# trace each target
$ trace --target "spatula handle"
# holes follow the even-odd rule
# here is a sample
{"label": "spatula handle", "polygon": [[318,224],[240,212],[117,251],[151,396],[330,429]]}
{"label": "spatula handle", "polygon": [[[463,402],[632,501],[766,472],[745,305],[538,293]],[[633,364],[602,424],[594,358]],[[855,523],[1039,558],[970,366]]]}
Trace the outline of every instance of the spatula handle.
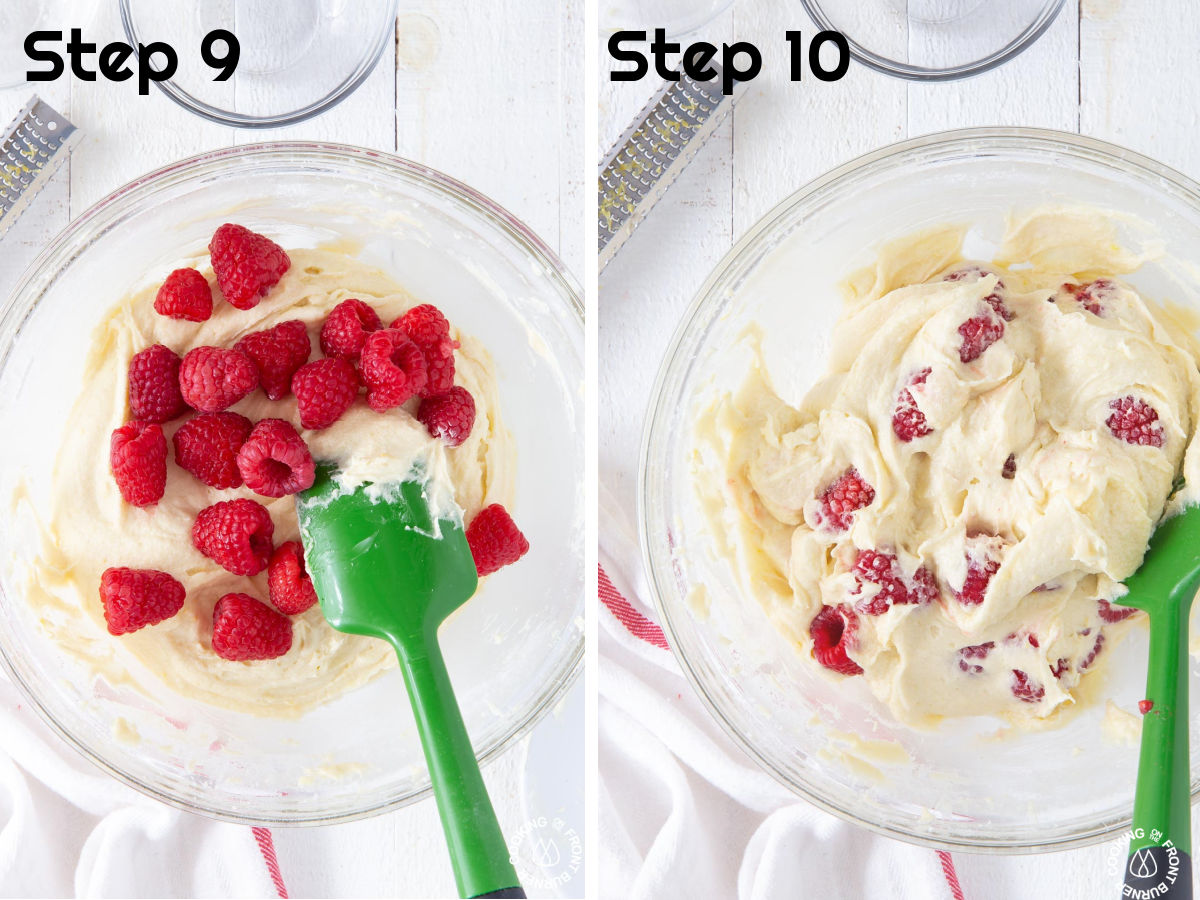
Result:
{"label": "spatula handle", "polygon": [[1175,589],[1188,595],[1157,606],[1150,612],[1150,641],[1146,699],[1153,704],[1143,718],[1141,750],[1129,856],[1126,867],[1124,896],[1165,898],[1187,900],[1193,897],[1190,855],[1190,769],[1188,723],[1188,616],[1191,595],[1196,592],[1196,579],[1189,579]]}
{"label": "spatula handle", "polygon": [[429,635],[420,650],[396,644],[397,650],[428,767],[460,896],[466,898],[489,897],[524,897],[471,744],[436,637],[434,633]]}

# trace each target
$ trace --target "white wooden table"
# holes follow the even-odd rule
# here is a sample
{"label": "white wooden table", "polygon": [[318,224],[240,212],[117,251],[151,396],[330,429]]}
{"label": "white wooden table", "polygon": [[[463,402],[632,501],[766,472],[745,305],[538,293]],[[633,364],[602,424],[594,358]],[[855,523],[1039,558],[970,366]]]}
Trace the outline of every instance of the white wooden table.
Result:
{"label": "white wooden table", "polygon": [[[462,0],[401,0],[396,37],[367,81],[330,113],[297,126],[269,131],[239,131],[212,124],[186,112],[154,88],[148,97],[137,97],[135,83],[83,82],[68,77],[35,86],[39,94],[83,131],[83,137],[69,161],[0,244],[0,297],[6,297],[19,275],[48,240],[93,203],[130,180],[160,166],[212,149],[263,140],[303,139],[341,142],[389,151],[436,168],[481,190],[528,224],[582,278],[583,247],[577,212],[584,202],[582,3],[532,0],[480,4]],[[332,860],[327,852],[326,829],[274,830],[282,872],[293,896],[318,894],[333,865],[346,896],[426,897],[455,895],[434,802],[426,801],[403,811],[337,828],[363,844],[401,857],[407,872],[387,882],[367,859]],[[503,827],[511,833],[526,820],[520,786],[528,738],[484,771]],[[96,41],[124,40],[114,0],[104,0],[84,37]],[[0,118],[5,124],[34,92],[33,86],[0,91]],[[582,793],[582,758],[577,758],[575,784]],[[578,684],[570,702],[582,702]],[[581,742],[565,753],[583,754]]]}
{"label": "white wooden table", "polygon": [[[833,84],[788,82],[786,59],[770,56],[729,117],[601,275],[599,289],[599,467],[601,484],[630,525],[636,521],[635,490],[643,416],[660,362],[682,312],[720,258],[755,221],[807,181],[863,153],[908,137],[959,127],[1005,125],[1054,128],[1112,140],[1200,179],[1200,148],[1194,87],[1200,66],[1195,40],[1200,34],[1195,5],[1187,0],[1162,0],[1153,4],[1102,0],[1069,0],[1047,33],[1025,53],[999,69],[965,81],[930,85],[908,84],[852,63],[847,77]],[[714,44],[739,39],[782,55],[784,31],[798,28],[810,37],[816,30],[795,0],[735,0],[733,7],[698,35]],[[956,856],[968,898],[1012,896],[1008,872],[1066,866],[1093,880],[1106,851],[1095,848],[1048,857],[1007,859]],[[602,156],[656,88],[654,79],[615,83],[608,81],[610,58],[600,44],[598,155]]]}

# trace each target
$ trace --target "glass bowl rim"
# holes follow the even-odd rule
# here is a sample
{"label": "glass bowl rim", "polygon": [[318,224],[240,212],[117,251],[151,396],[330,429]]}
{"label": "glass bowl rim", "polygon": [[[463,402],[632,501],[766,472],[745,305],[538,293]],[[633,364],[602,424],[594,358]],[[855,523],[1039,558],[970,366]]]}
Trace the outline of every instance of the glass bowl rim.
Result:
{"label": "glass bowl rim", "polygon": [[[278,141],[239,145],[198,154],[153,170],[119,187],[84,211],[64,227],[28,265],[0,309],[0,371],[7,363],[16,334],[37,303],[20,310],[16,300],[30,293],[39,298],[62,270],[92,243],[87,234],[127,211],[131,204],[142,201],[165,189],[239,165],[274,159],[348,164],[428,188],[460,204],[493,227],[537,264],[582,330],[585,310],[577,284],[557,255],[517,217],[475,189],[432,168],[386,152],[331,142]],[[95,766],[125,785],[175,808],[226,822],[256,826],[301,826],[334,824],[355,821],[408,806],[433,794],[431,786],[333,814],[307,811],[297,815],[267,815],[191,802],[145,782],[113,764],[70,732],[44,705],[1,645],[0,667],[51,730]],[[483,767],[506,753],[564,697],[583,671],[584,637],[580,632],[556,679],[535,695],[526,712],[477,757]]]}
{"label": "glass bowl rim", "polygon": [[[846,39],[852,57],[865,66],[883,74],[915,82],[941,82],[967,78],[996,68],[1016,57],[1036,41],[1054,23],[1066,0],[1047,0],[1037,18],[1009,43],[979,60],[942,68],[916,66],[885,57],[868,50],[850,35],[841,32]],[[821,0],[799,0],[806,12],[818,27],[825,30],[838,31],[821,6]]]}
{"label": "glass bowl rim", "polygon": [[[399,0],[384,0],[391,15],[384,19],[388,27],[382,28],[354,70],[338,85],[322,97],[294,111],[263,116],[253,116],[219,108],[200,100],[181,88],[174,80],[154,81],[155,86],[181,107],[211,122],[237,128],[260,129],[277,128],[300,123],[320,115],[336,106],[356,90],[371,74],[381,58],[391,36],[395,33]],[[139,41],[130,5],[131,0],[119,0],[122,26],[135,55],[140,58]]]}
{"label": "glass bowl rim", "polygon": [[[655,501],[663,500],[665,466],[649,464],[651,459],[666,459],[669,405],[666,389],[680,387],[690,355],[683,352],[693,327],[702,323],[704,315],[720,305],[722,288],[733,276],[742,274],[743,264],[768,248],[780,223],[800,207],[857,175],[875,174],[928,151],[1012,150],[1057,152],[1117,166],[1146,180],[1146,175],[1176,189],[1200,211],[1200,184],[1174,169],[1141,154],[1101,140],[1069,132],[1030,127],[978,127],[937,132],[890,144],[852,159],[807,182],[771,208],[722,256],[681,316],[656,374],[644,420],[640,448],[636,512],[641,559],[652,599],[673,656],[706,710],[738,748],[780,785],[825,812],[876,833],[922,847],[1002,855],[1051,852],[1094,845],[1128,830],[1132,815],[1077,830],[1073,835],[1042,840],[986,840],[927,834],[865,819],[840,807],[793,780],[741,732],[706,688],[699,670],[679,648],[678,625],[687,615],[685,603],[674,588],[670,548],[656,537],[660,520],[651,521]],[[1200,784],[1192,783],[1192,803],[1200,797]]]}

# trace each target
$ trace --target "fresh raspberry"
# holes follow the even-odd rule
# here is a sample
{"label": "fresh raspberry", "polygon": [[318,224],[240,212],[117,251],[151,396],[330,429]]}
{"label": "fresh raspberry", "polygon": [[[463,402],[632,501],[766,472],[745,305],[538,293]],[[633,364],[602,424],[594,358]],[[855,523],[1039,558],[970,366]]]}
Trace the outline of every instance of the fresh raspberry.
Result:
{"label": "fresh raspberry", "polygon": [[454,350],[460,345],[449,338],[449,323],[441,312],[432,304],[423,304],[408,311],[392,323],[390,327],[404,331],[421,350],[425,359],[428,375],[426,387],[419,394],[423,397],[435,397],[449,392],[453,384],[455,371]]}
{"label": "fresh raspberry", "polygon": [[1119,606],[1115,606],[1106,599],[1100,597],[1099,602],[1099,615],[1102,621],[1112,624],[1122,621],[1136,614],[1138,610],[1132,607]]}
{"label": "fresh raspberry", "polygon": [[823,666],[841,674],[849,676],[862,674],[863,669],[849,657],[847,650],[856,646],[857,618],[851,610],[845,607],[824,606],[810,623],[809,633],[813,643],[812,656]]}
{"label": "fresh raspberry", "polygon": [[421,304],[409,310],[392,322],[389,327],[404,331],[418,346],[427,347],[443,340],[449,340],[450,327],[447,319],[436,306],[429,304]]}
{"label": "fresh raspberry", "polygon": [[335,423],[353,404],[358,395],[360,384],[358,375],[352,364],[343,359],[332,357],[327,357],[305,364],[294,374],[292,381],[292,391],[296,395],[301,426],[307,429],[323,429]]}
{"label": "fresh raspberry", "polygon": [[910,390],[913,386],[924,385],[932,370],[928,366],[912,375],[903,389],[899,393],[892,419],[893,430],[899,441],[906,443],[932,433],[932,429],[928,425],[925,416],[918,407]]}
{"label": "fresh raspberry", "polygon": [[164,316],[194,322],[206,321],[212,314],[213,300],[211,288],[206,278],[193,268],[181,268],[170,273],[158,290],[154,304],[155,311]]}
{"label": "fresh raspberry", "polygon": [[1012,673],[1011,691],[1016,698],[1026,703],[1037,703],[1045,696],[1045,687],[1032,679],[1026,672],[1014,669]]}
{"label": "fresh raspberry", "polygon": [[282,614],[293,615],[303,613],[314,605],[318,600],[312,580],[305,567],[302,545],[294,540],[281,544],[271,555],[268,568],[268,583],[271,602]]}
{"label": "fresh raspberry", "polygon": [[1002,479],[1011,480],[1015,477],[1017,469],[1016,459],[1015,454],[1010,453],[1007,457],[1002,467],[1001,474]]}
{"label": "fresh raspberry", "polygon": [[124,500],[133,506],[144,507],[156,504],[162,497],[165,491],[167,473],[166,468],[167,444],[161,425],[135,420],[114,430],[110,443],[110,465],[117,485]]}
{"label": "fresh raspberry", "polygon": [[529,550],[529,543],[502,505],[491,504],[480,511],[466,528],[466,535],[479,576],[485,576],[517,561]]}
{"label": "fresh raspberry", "polygon": [[968,536],[964,550],[967,562],[967,574],[962,588],[953,593],[958,602],[966,606],[975,606],[982,603],[990,580],[1000,567],[1000,561],[991,555],[990,546],[995,536],[984,534]]}
{"label": "fresh raspberry", "polygon": [[301,320],[288,320],[268,329],[247,335],[235,344],[234,349],[243,353],[254,362],[258,370],[260,383],[268,398],[272,400],[280,400],[289,392],[292,376],[308,359],[311,352],[311,345],[306,326]]}
{"label": "fresh raspberry", "polygon": [[427,384],[427,372],[424,357],[419,348],[402,331],[385,329],[370,334],[363,346],[360,364],[361,377],[367,386],[367,403],[373,410],[382,411],[401,405],[414,395],[419,395]]}
{"label": "fresh raspberry", "polygon": [[142,421],[160,423],[168,421],[184,413],[188,407],[180,391],[179,374],[181,363],[180,357],[164,345],[156,344],[132,356],[128,372],[129,401],[132,417]]}
{"label": "fresh raspberry", "polygon": [[258,385],[258,371],[253,361],[240,351],[207,346],[202,346],[189,351],[184,357],[180,368],[179,381],[182,396],[189,405],[201,412],[218,412],[228,408],[249,394]]}
{"label": "fresh raspberry", "polygon": [[1102,650],[1105,643],[1105,635],[1102,633],[1098,633],[1092,648],[1086,657],[1080,662],[1078,667],[1081,672],[1089,668],[1094,662],[1096,658]]}
{"label": "fresh raspberry", "polygon": [[1050,666],[1050,670],[1053,676],[1057,679],[1061,679],[1061,678],[1069,668],[1069,660],[1064,658],[1059,658],[1055,664]]}
{"label": "fresh raspberry", "polygon": [[212,649],[218,656],[231,661],[263,660],[276,658],[286,654],[291,647],[293,638],[291,620],[253,597],[243,593],[227,593],[218,600],[213,611]]}
{"label": "fresh raspberry", "polygon": [[354,361],[359,358],[368,335],[381,329],[382,323],[376,311],[366,303],[357,299],[347,299],[336,305],[327,316],[320,333],[320,345],[324,355]]}
{"label": "fresh raspberry", "polygon": [[176,464],[209,487],[220,490],[240,487],[244,483],[237,466],[237,454],[252,430],[252,423],[248,418],[232,412],[198,414],[184,422],[174,434],[173,439]]}
{"label": "fresh raspberry", "polygon": [[257,574],[266,567],[271,553],[274,528],[269,512],[258,502],[250,499],[240,498],[214,504],[200,511],[193,526],[192,535],[193,544],[202,554],[211,559],[233,574],[249,576]]}
{"label": "fresh raspberry", "polygon": [[[976,263],[966,263],[943,275],[942,281],[953,282],[970,280],[976,281],[983,277],[994,274],[988,269]],[[1005,286],[1003,280],[997,280],[996,290],[1003,290]]]}
{"label": "fresh raspberry", "polygon": [[1113,411],[1106,420],[1106,424],[1113,435],[1129,444],[1161,448],[1164,444],[1164,437],[1161,425],[1155,424],[1159,417],[1157,411],[1143,400],[1130,395],[1110,402],[1109,406]]}
{"label": "fresh raspberry", "polygon": [[149,625],[157,624],[177,614],[184,604],[185,590],[182,584],[170,575],[161,571],[133,569],[125,567],[110,567],[102,573],[99,592],[109,633],[115,635],[130,633]]}
{"label": "fresh raspberry", "polygon": [[984,298],[984,302],[999,316],[1006,322],[1011,321],[1015,318],[1015,314],[1005,305],[1000,295],[996,293],[992,293]]}
{"label": "fresh raspberry", "polygon": [[459,446],[470,434],[475,420],[476,408],[472,395],[462,386],[453,386],[446,394],[422,400],[417,410],[417,419],[424,424],[431,435],[440,439],[450,446]]}
{"label": "fresh raspberry", "polygon": [[969,662],[969,660],[984,660],[995,646],[994,642],[990,641],[982,644],[969,646],[958,649],[958,665],[961,670],[973,674],[981,674],[984,670],[983,666],[978,663]]}
{"label": "fresh raspberry", "polygon": [[290,268],[290,258],[281,247],[266,237],[234,224],[224,224],[217,229],[209,245],[212,264],[220,288],[226,300],[235,308],[246,310],[253,308]]}
{"label": "fresh raspberry", "polygon": [[855,512],[871,504],[875,496],[875,491],[863,478],[856,468],[851,466],[833,482],[825,488],[819,499],[819,508],[816,514],[817,525],[825,530],[835,532],[844,532],[849,528]]}
{"label": "fresh raspberry", "polygon": [[964,364],[974,361],[989,347],[1003,336],[1005,329],[1003,318],[990,311],[970,318],[959,326],[958,332],[962,339],[959,350],[960,361]]}
{"label": "fresh raspberry", "polygon": [[1062,285],[1062,291],[1073,297],[1085,310],[1098,317],[1104,317],[1107,310],[1117,292],[1117,285],[1109,279],[1102,278],[1083,285],[1067,283]]}
{"label": "fresh raspberry", "polygon": [[312,486],[315,476],[315,464],[306,443],[289,422],[281,419],[267,418],[257,423],[238,452],[237,465],[246,486],[260,495],[275,498],[297,493]]}
{"label": "fresh raspberry", "polygon": [[1140,714],[1147,715],[1154,708],[1154,702],[1149,699],[1141,699],[1137,704]]}
{"label": "fresh raspberry", "polygon": [[852,593],[861,594],[864,583],[876,584],[880,589],[874,596],[857,602],[854,607],[856,611],[868,615],[881,615],[894,605],[923,604],[932,601],[938,594],[935,578],[929,569],[922,567],[915,572],[912,578],[906,578],[900,568],[896,557],[888,553],[868,549],[858,551],[852,570],[857,585]]}

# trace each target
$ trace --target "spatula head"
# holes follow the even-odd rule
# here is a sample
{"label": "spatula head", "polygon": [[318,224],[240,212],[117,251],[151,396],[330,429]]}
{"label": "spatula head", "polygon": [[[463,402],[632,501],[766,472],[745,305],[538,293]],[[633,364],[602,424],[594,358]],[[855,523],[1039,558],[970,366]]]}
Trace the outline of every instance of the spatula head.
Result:
{"label": "spatula head", "polygon": [[1139,569],[1124,582],[1130,593],[1115,602],[1152,612],[1166,603],[1190,605],[1200,567],[1200,506],[1191,506],[1160,524],[1151,538],[1147,552]]}
{"label": "spatula head", "polygon": [[427,481],[420,470],[413,471],[410,480],[389,484],[363,484],[348,490],[337,483],[333,466],[321,464],[312,487],[298,495],[296,503],[306,563],[327,621],[338,630],[384,638],[406,645],[432,637],[443,620],[472,596],[477,586],[476,570],[458,510],[447,513],[444,503],[439,502],[440,516],[432,511]]}

